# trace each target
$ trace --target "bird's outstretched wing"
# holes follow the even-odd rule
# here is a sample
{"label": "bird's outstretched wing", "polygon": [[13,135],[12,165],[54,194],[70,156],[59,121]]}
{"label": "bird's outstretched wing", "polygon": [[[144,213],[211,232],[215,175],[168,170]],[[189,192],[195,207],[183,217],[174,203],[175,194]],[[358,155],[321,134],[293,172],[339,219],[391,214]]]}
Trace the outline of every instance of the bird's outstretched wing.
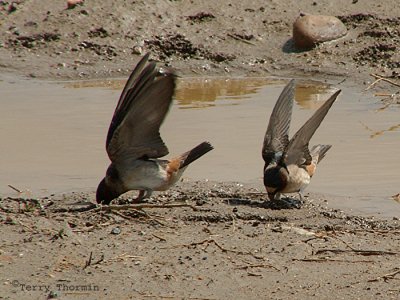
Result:
{"label": "bird's outstretched wing", "polygon": [[291,119],[295,88],[295,80],[291,80],[286,86],[283,90],[278,99],[276,103],[272,112],[264,139],[262,151],[262,156],[267,166],[271,163],[274,158],[276,153],[280,152],[282,155],[289,142],[288,136]]}
{"label": "bird's outstretched wing", "polygon": [[339,94],[342,90],[338,90],[322,105],[304,125],[300,128],[292,138],[289,143],[285,155],[285,161],[286,165],[294,164],[301,165],[309,165],[312,160],[308,146],[310,140],[326,115]]}
{"label": "bird's outstretched wing", "polygon": [[106,147],[108,154],[112,162],[128,159],[132,159],[144,157],[151,158],[156,158],[164,156],[168,154],[168,149],[164,143],[160,136],[159,130],[172,102],[172,98],[175,88],[175,80],[176,76],[173,71],[168,70],[162,71],[156,67],[155,63],[148,63],[149,54],[146,54],[140,61],[132,72],[122,92],[111,122],[107,136]]}

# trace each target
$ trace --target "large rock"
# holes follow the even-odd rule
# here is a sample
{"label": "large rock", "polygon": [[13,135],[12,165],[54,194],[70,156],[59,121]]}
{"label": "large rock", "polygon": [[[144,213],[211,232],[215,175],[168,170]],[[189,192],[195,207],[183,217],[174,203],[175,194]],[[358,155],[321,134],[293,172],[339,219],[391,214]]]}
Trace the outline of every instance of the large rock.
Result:
{"label": "large rock", "polygon": [[293,38],[295,45],[298,49],[309,49],[315,46],[320,43],[337,39],[343,36],[348,32],[344,24],[337,18],[333,16],[315,15],[305,15],[301,14],[296,20],[293,25]]}

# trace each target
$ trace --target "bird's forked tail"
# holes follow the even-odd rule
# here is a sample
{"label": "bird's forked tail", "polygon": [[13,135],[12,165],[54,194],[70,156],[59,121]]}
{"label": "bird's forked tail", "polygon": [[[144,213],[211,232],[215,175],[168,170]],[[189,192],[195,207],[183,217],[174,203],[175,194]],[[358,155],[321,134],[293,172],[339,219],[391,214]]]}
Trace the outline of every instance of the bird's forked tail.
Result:
{"label": "bird's forked tail", "polygon": [[192,149],[191,150],[184,153],[180,156],[180,162],[179,169],[185,168],[187,166],[205,154],[215,148],[208,142],[202,142],[202,143]]}
{"label": "bird's forked tail", "polygon": [[323,145],[319,144],[314,146],[313,146],[310,152],[312,158],[314,163],[317,164],[324,158],[327,152],[332,146],[333,145]]}

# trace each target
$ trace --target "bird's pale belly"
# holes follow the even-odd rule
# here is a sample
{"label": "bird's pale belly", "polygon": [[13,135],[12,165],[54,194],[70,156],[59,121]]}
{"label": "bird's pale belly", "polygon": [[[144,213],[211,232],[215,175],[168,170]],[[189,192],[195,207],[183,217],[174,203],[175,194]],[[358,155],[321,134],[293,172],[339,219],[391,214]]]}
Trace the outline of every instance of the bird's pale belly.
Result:
{"label": "bird's pale belly", "polygon": [[297,192],[302,190],[308,186],[310,182],[310,177],[306,170],[295,165],[289,165],[288,167],[289,173],[289,177],[287,183],[287,184],[284,189],[279,192],[283,193],[290,193]]}
{"label": "bird's pale belly", "polygon": [[147,161],[136,161],[132,163],[129,167],[125,165],[124,171],[121,175],[121,178],[125,187],[130,190],[145,190],[162,191],[168,189],[172,185],[179,179],[182,172],[179,172],[173,176],[167,172],[163,164],[159,164],[157,160],[151,160]]}

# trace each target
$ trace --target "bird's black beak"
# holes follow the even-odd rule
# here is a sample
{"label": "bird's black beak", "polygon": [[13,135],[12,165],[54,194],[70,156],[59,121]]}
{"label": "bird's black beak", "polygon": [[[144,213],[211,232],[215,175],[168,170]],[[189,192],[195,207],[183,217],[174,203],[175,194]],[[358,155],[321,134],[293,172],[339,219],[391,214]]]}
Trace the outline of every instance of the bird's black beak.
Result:
{"label": "bird's black beak", "polygon": [[269,200],[273,201],[274,199],[275,201],[275,193],[268,193],[268,196]]}
{"label": "bird's black beak", "polygon": [[98,204],[102,204],[109,205],[111,201],[119,196],[115,191],[106,184],[105,179],[103,179],[99,184],[96,193],[96,201]]}

